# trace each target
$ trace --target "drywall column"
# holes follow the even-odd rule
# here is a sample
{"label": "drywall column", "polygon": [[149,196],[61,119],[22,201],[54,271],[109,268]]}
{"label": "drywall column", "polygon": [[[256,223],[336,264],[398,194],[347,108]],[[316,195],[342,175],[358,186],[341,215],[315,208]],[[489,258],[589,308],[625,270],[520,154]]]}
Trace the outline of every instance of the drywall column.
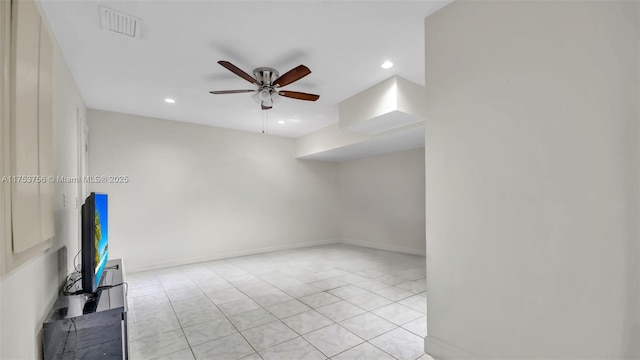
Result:
{"label": "drywall column", "polygon": [[438,358],[602,358],[640,357],[638,346],[638,189],[638,90],[639,46],[637,2],[454,2],[426,19],[426,78],[428,115],[426,129],[426,214],[428,321],[427,351]]}

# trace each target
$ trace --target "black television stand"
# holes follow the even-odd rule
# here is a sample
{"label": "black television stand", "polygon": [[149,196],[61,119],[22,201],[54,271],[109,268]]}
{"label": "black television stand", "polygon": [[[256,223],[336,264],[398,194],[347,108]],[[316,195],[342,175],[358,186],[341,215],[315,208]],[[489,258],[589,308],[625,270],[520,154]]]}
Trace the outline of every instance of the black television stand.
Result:
{"label": "black television stand", "polygon": [[[66,296],[60,295],[43,324],[43,351],[45,360],[88,359],[128,359],[126,285],[108,287],[124,282],[122,259],[115,259],[107,262],[100,286],[107,287],[93,294],[86,294]],[[81,289],[71,289],[72,292]]]}

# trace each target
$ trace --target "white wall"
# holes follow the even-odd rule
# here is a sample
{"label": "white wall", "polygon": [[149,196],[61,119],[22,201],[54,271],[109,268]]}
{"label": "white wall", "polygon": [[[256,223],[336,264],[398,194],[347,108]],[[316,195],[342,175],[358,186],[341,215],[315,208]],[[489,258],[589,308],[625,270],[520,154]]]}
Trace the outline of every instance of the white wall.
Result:
{"label": "white wall", "polygon": [[29,262],[2,278],[2,301],[1,348],[2,352],[0,356],[3,360],[16,359],[38,359],[41,352],[41,343],[39,339],[43,321],[57,297],[59,286],[61,280],[58,275],[58,261],[57,252],[51,250],[43,255]]}
{"label": "white wall", "polygon": [[275,249],[322,243],[338,239],[337,214],[337,164],[295,160],[295,141],[291,139],[115,113],[90,110],[88,114],[90,155],[89,166],[91,175],[126,175],[131,180],[126,184],[93,184],[90,191],[109,193],[110,257],[123,257],[130,271]]}
{"label": "white wall", "polygon": [[[8,100],[8,88],[6,78],[7,70],[7,63],[9,60],[9,49],[6,41],[10,25],[9,16],[10,8],[9,3],[0,3],[0,42],[0,81],[0,127],[1,131],[0,138],[0,175],[4,176],[8,173],[7,159],[7,140],[6,132],[9,113],[6,105]],[[4,185],[0,187],[0,269],[3,269],[3,263],[4,256],[2,243],[4,244],[9,233],[7,230],[8,216],[6,210],[9,206],[5,193],[10,189]],[[2,291],[3,283],[0,278],[0,324],[4,323],[2,310]],[[0,357],[2,354],[2,349],[3,341],[0,339]],[[2,329],[0,325],[0,338],[2,337]]]}
{"label": "white wall", "polygon": [[[56,167],[57,175],[75,177],[79,176],[78,171],[78,115],[81,122],[86,123],[86,109],[71,74],[68,69],[61,54],[57,53],[55,65],[54,79],[56,88],[56,100],[55,104],[56,122]],[[67,263],[60,266],[65,275],[74,271],[73,258],[80,249],[80,236],[79,232],[80,210],[76,206],[76,200],[84,201],[78,197],[78,183],[57,183],[56,188],[56,199],[55,203],[56,217],[56,237],[58,246],[65,246],[67,254],[62,260]],[[62,201],[66,197],[66,204]]]}
{"label": "white wall", "polygon": [[481,358],[604,358],[640,357],[638,346],[638,173],[638,112],[639,47],[637,3],[603,2],[474,2],[456,1],[426,19],[426,73],[428,116],[426,131],[426,191],[428,327],[427,350],[438,358],[459,358],[465,355]]}
{"label": "white wall", "polygon": [[386,155],[339,163],[340,219],[339,223],[340,235],[346,242],[360,245],[424,255],[425,249],[425,191],[424,148],[414,150],[399,152]]}
{"label": "white wall", "polygon": [[[629,206],[629,219],[636,224],[631,227],[629,241],[628,256],[627,260],[628,264],[627,274],[628,294],[625,308],[626,314],[625,338],[623,342],[625,358],[640,358],[640,281],[639,277],[640,271],[640,220],[640,185],[640,121],[638,121],[640,111],[637,104],[640,100],[640,86],[629,87],[629,94],[637,99],[636,108],[637,114],[627,117],[627,138],[626,142],[629,147]],[[640,12],[640,2],[627,2],[622,4],[628,7],[622,11],[630,15],[631,22],[635,27],[637,47],[636,52],[639,59],[640,57]],[[630,79],[636,78],[640,83],[640,67],[637,60],[634,73],[633,68],[628,70]]]}
{"label": "white wall", "polygon": [[[627,143],[629,147],[629,194],[630,202],[629,219],[635,222],[635,227],[631,227],[629,240],[628,259],[629,269],[627,270],[628,296],[625,308],[626,314],[625,339],[623,343],[624,349],[624,357],[640,359],[640,280],[638,276],[640,272],[640,220],[640,187],[640,132],[640,114],[627,117]],[[636,35],[640,33],[640,2],[626,2],[622,4],[628,7],[624,11],[632,18],[631,22],[635,27]],[[640,86],[629,88],[629,95],[634,96],[640,103]],[[630,68],[629,75],[630,79],[640,79],[640,67],[636,64],[635,75]],[[636,51],[640,59],[640,35],[635,39],[638,44]]]}
{"label": "white wall", "polygon": [[[59,287],[66,274],[71,271],[73,258],[78,249],[77,213],[75,207],[76,184],[57,184],[56,189],[56,231],[54,247],[42,255],[28,262],[12,272],[2,277],[0,284],[0,301],[2,305],[0,309],[1,359],[36,359],[41,351],[41,345],[38,339],[42,324],[58,294]],[[55,153],[57,175],[75,176],[77,172],[76,129],[76,108],[82,115],[86,111],[74,81],[56,44],[54,51],[54,102],[56,138]],[[67,208],[62,207],[62,192],[69,194]]]}

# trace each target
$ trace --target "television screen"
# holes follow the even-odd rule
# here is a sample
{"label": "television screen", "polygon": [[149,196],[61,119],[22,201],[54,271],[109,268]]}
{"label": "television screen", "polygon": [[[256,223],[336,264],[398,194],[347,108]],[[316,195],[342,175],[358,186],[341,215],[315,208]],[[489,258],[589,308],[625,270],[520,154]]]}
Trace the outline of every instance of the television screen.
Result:
{"label": "television screen", "polygon": [[108,223],[107,194],[95,194],[95,207],[94,222],[95,232],[94,236],[95,254],[95,273],[94,286],[98,287],[108,256]]}
{"label": "television screen", "polygon": [[106,194],[100,194],[92,193],[85,202],[82,209],[82,280],[84,292],[93,293],[100,285],[105,266],[108,259],[108,198]]}

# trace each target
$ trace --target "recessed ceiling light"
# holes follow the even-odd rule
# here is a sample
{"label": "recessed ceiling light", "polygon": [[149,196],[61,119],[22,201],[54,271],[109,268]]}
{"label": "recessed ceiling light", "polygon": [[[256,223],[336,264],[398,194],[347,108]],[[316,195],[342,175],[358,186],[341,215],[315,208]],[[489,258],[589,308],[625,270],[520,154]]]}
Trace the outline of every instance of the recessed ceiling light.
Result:
{"label": "recessed ceiling light", "polygon": [[386,61],[381,64],[381,68],[385,69],[389,69],[389,68],[393,67],[394,64],[392,62],[387,60],[388,61]]}
{"label": "recessed ceiling light", "polygon": [[176,101],[174,99],[170,98],[168,98],[164,99],[165,102],[171,104],[175,103]]}
{"label": "recessed ceiling light", "polygon": [[285,124],[285,121],[284,120],[280,120],[276,123],[281,124]]}

